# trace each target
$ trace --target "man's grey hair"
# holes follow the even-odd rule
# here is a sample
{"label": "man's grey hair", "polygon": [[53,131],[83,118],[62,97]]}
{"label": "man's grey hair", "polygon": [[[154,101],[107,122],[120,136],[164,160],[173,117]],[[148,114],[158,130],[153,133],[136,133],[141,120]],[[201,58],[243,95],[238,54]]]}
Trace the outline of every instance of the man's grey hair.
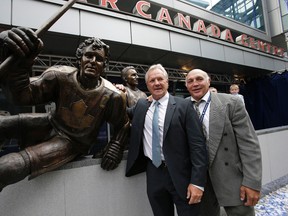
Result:
{"label": "man's grey hair", "polygon": [[168,81],[169,76],[168,78],[168,74],[164,67],[160,64],[155,64],[151,66],[150,67],[146,73],[145,76],[145,82],[147,82],[148,78],[148,73],[153,70],[157,69],[161,71],[161,73],[162,71],[164,76]]}

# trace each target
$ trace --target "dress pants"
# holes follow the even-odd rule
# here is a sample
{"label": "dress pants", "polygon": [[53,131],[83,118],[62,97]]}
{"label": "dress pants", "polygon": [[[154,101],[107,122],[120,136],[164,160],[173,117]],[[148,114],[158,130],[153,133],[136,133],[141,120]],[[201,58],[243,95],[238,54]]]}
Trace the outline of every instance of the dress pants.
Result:
{"label": "dress pants", "polygon": [[250,206],[246,206],[242,205],[243,206],[224,206],[225,211],[227,215],[228,216],[255,216],[255,212],[254,207]]}
{"label": "dress pants", "polygon": [[[207,181],[204,192],[203,197],[201,201],[201,216],[220,216],[220,207],[215,194],[210,178],[209,174],[207,174]],[[241,205],[242,206],[224,206],[225,211],[227,215],[228,216],[255,216],[255,214],[254,207]]]}
{"label": "dress pants", "polygon": [[161,163],[163,164],[157,168],[152,164],[151,160],[148,160],[146,176],[147,176],[147,191],[148,197],[154,216],[174,216],[174,204],[175,204],[178,216],[199,216],[200,210],[200,204],[196,204],[188,205],[188,199],[183,200],[178,194],[175,188],[165,163]]}
{"label": "dress pants", "polygon": [[204,191],[203,196],[200,203],[201,207],[201,216],[219,216],[220,214],[220,207],[214,191],[210,178],[209,173],[207,173],[207,180]]}

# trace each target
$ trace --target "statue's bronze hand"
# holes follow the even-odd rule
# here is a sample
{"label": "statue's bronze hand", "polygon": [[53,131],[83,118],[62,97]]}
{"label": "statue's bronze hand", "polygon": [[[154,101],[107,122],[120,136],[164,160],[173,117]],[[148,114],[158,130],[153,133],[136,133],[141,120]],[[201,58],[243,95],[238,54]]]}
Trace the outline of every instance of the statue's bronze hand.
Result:
{"label": "statue's bronze hand", "polygon": [[19,27],[17,28],[11,28],[13,29],[7,31],[7,35],[4,35],[3,41],[4,43],[7,47],[9,49],[19,57],[26,58],[34,58],[39,54],[43,47],[43,42],[39,39],[35,33],[35,32],[28,28],[23,27]]}
{"label": "statue's bronze hand", "polygon": [[119,142],[115,141],[110,141],[105,150],[105,152],[102,159],[101,166],[103,169],[108,171],[111,170],[115,169],[118,166],[122,159],[124,149],[120,146]]}

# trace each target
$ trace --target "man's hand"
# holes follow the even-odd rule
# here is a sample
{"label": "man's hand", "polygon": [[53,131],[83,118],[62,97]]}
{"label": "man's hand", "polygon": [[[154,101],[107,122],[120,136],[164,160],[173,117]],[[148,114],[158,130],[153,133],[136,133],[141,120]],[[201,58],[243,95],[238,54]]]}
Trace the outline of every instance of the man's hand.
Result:
{"label": "man's hand", "polygon": [[147,97],[147,100],[150,102],[154,101],[153,100],[153,99],[152,95],[151,95]]}
{"label": "man's hand", "polygon": [[189,185],[187,189],[187,199],[189,199],[189,204],[197,204],[201,202],[201,199],[203,195],[203,191],[195,186],[196,185],[190,184]]}
{"label": "man's hand", "polygon": [[124,93],[126,93],[126,89],[124,85],[122,84],[114,84],[116,88]]}
{"label": "man's hand", "polygon": [[244,205],[247,206],[255,206],[258,202],[260,198],[260,191],[255,190],[244,186],[241,186],[240,189],[240,198],[243,202],[244,200]]}

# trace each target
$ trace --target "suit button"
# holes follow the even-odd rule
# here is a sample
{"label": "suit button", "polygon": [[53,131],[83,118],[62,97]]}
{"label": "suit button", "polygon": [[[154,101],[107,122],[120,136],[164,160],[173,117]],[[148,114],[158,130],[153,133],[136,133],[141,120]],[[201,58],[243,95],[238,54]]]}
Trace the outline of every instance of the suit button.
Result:
{"label": "suit button", "polygon": [[223,136],[227,136],[227,133],[224,133]]}
{"label": "suit button", "polygon": [[228,148],[226,147],[223,149],[226,151],[228,151]]}
{"label": "suit button", "polygon": [[230,164],[227,162],[225,162],[225,166],[228,166]]}

